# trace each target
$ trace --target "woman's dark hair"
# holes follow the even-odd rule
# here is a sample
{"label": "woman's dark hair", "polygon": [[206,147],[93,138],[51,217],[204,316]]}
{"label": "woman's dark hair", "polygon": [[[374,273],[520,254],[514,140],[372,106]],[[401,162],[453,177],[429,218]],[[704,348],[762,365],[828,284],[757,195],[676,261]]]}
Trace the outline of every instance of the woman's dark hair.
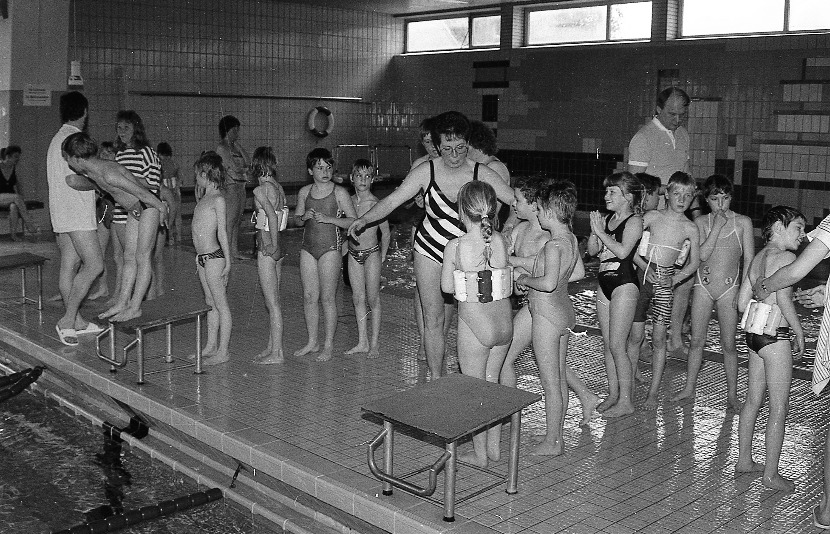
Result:
{"label": "woman's dark hair", "polygon": [[82,93],[76,91],[72,91],[61,95],[59,104],[61,120],[64,123],[80,119],[88,109],[88,101]]}
{"label": "woman's dark hair", "polygon": [[62,144],[62,150],[68,157],[77,157],[81,159],[88,159],[98,154],[98,147],[96,142],[87,133],[81,132],[77,132],[67,137]]}
{"label": "woman's dark hair", "polygon": [[440,114],[435,117],[435,121],[432,126],[431,135],[434,147],[440,152],[441,135],[460,138],[466,141],[469,141],[470,123],[466,116],[459,112],[455,111],[449,111]]}
{"label": "woman's dark hair", "polygon": [[138,150],[150,146],[141,117],[133,110],[121,110],[117,113],[116,122],[126,122],[131,124],[133,128],[133,135],[128,146],[120,138],[116,138],[115,143],[116,150],[119,152],[128,148],[132,148]]}
{"label": "woman's dark hair", "polygon": [[703,192],[704,199],[712,195],[718,194],[733,195],[733,184],[725,175],[715,174],[708,177],[704,183]]}
{"label": "woman's dark hair", "polygon": [[219,133],[221,139],[225,139],[226,135],[232,128],[241,126],[240,122],[235,116],[231,115],[226,115],[220,119],[218,126]]}
{"label": "woman's dark hair", "polygon": [[498,152],[496,136],[493,131],[487,125],[480,121],[470,121],[469,138],[468,142],[470,146],[479,150],[489,156],[493,156]]}
{"label": "woman's dark hair", "polygon": [[787,206],[777,206],[770,209],[764,216],[762,220],[762,236],[764,243],[768,243],[773,234],[772,228],[776,222],[781,222],[786,229],[794,220],[801,219],[806,222],[806,217],[797,209]]}
{"label": "woman's dark hair", "polygon": [[160,155],[168,157],[172,157],[173,152],[172,151],[172,147],[166,142],[160,142],[157,146],[156,152]]}

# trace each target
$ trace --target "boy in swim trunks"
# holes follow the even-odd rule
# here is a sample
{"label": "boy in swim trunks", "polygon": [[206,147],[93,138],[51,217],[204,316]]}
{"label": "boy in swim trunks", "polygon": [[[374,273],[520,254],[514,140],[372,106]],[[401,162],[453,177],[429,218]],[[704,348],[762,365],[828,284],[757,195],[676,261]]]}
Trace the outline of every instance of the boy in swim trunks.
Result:
{"label": "boy in swim trunks", "polygon": [[[673,300],[673,288],[695,272],[699,264],[699,232],[697,226],[685,216],[684,212],[689,206],[695,193],[696,182],[686,173],[676,172],[670,178],[667,189],[667,204],[665,209],[650,211],[643,216],[644,230],[650,233],[645,256],[636,253],[634,260],[644,277],[642,291],[651,292],[652,318],[653,322],[652,343],[654,348],[652,366],[653,373],[649,392],[645,404],[646,409],[656,409],[660,384],[666,361],[666,344],[667,328],[670,323]],[[676,271],[675,265],[687,240],[689,244],[688,256],[689,260],[680,271]]]}
{"label": "boy in swim trunks", "polygon": [[[356,217],[354,206],[346,189],[332,182],[334,160],[329,149],[318,148],[311,151],[306,158],[307,170],[315,182],[300,189],[295,214],[295,220],[299,226],[304,226],[302,248],[300,254],[300,271],[303,288],[305,317],[309,341],[304,347],[294,352],[294,357],[320,351],[316,361],[329,361],[333,355],[333,346],[337,320],[336,293],[342,265],[340,231],[349,227]],[[319,342],[319,321],[321,303],[323,311],[325,337],[322,351]]]}
{"label": "boy in swim trunks", "polygon": [[205,357],[202,365],[215,365],[229,361],[229,347],[232,325],[232,318],[226,294],[226,288],[230,272],[232,259],[226,225],[226,205],[222,190],[225,179],[221,156],[209,150],[201,156],[194,166],[196,185],[205,193],[198,201],[193,213],[192,226],[192,237],[197,256],[197,271],[205,296],[205,301],[212,308],[207,317],[207,342],[202,352]]}
{"label": "boy in swim trunks", "polygon": [[[381,268],[390,244],[390,230],[388,221],[384,219],[377,225],[380,232],[380,240],[377,230],[370,230],[357,235],[357,244],[351,239],[348,244],[348,271],[352,292],[352,296],[358,328],[358,344],[345,354],[366,353],[368,358],[379,358],[379,349],[378,345],[381,316],[380,282]],[[356,194],[351,198],[358,217],[369,211],[379,200],[370,192],[375,170],[370,160],[358,158],[352,166],[351,178]],[[371,343],[367,338],[367,315],[372,313],[372,328]]]}
{"label": "boy in swim trunks", "polygon": [[710,214],[698,216],[695,220],[702,241],[700,247],[700,263],[695,279],[692,304],[692,331],[685,388],[671,399],[675,401],[694,397],[696,384],[702,361],[705,341],[713,306],[717,306],[717,313],[727,386],[727,408],[740,412],[741,406],[737,394],[738,358],[735,340],[738,322],[737,303],[738,289],[748,270],[754,254],[754,239],[752,221],[747,217],[736,213],[730,209],[733,187],[731,182],[724,175],[712,175],[704,183],[704,197],[711,210]]}
{"label": "boy in swim trunks", "polygon": [[[765,487],[792,493],[795,488],[793,481],[782,476],[779,471],[779,461],[783,444],[791,384],[793,359],[800,359],[804,351],[804,334],[792,300],[792,287],[784,287],[768,295],[762,303],[780,308],[781,320],[766,327],[776,327],[775,335],[746,333],[746,341],[749,349],[748,388],[746,401],[740,413],[739,428],[739,451],[735,473],[763,473],[762,482]],[[797,210],[784,206],[773,207],[764,217],[762,234],[766,245],[753,260],[739,290],[738,309],[743,312],[750,304],[753,284],[758,280],[764,280],[780,269],[792,263],[796,258],[793,253],[804,238],[805,217]],[[757,417],[768,391],[769,397],[769,412],[765,437],[766,460],[764,464],[755,463],[752,456],[752,446]],[[790,330],[795,334],[794,348],[790,343]]]}

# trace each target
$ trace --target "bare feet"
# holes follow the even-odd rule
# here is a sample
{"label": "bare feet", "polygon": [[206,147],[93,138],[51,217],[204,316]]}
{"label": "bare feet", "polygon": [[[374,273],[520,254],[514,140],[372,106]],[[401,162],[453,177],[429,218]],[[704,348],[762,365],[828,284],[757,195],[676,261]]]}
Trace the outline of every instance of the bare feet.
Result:
{"label": "bare feet", "polygon": [[[203,360],[216,354],[218,349],[205,347],[201,352],[202,358]],[[193,353],[187,356],[189,360],[195,360],[197,354]]]}
{"label": "bare feet", "polygon": [[598,395],[591,394],[586,400],[582,402],[583,413],[583,417],[579,425],[587,425],[590,421],[596,411],[600,401]]}
{"label": "bare feet", "polygon": [[762,478],[763,485],[774,490],[790,493],[794,492],[795,488],[794,482],[792,480],[785,478],[778,473],[776,473],[770,477],[766,476]]}
{"label": "bare feet", "polygon": [[729,398],[726,403],[727,411],[732,411],[736,413],[740,413],[743,407],[743,403],[736,398]]}
{"label": "bare feet", "polygon": [[332,348],[328,347],[323,347],[325,348],[321,351],[315,361],[321,362],[325,362],[331,360],[333,356],[333,352]]}
{"label": "bare feet", "polygon": [[765,465],[751,460],[745,462],[739,459],[740,460],[736,463],[735,470],[736,474],[751,473],[763,472],[765,468]]}
{"label": "bare feet", "polygon": [[268,357],[270,356],[272,351],[270,341],[268,345],[268,346],[254,358],[253,362],[258,362],[258,361]]}
{"label": "bare feet", "polygon": [[611,397],[609,396],[596,407],[597,411],[602,413],[609,409],[616,404],[618,399],[615,397]]}
{"label": "bare feet", "polygon": [[126,308],[115,315],[111,316],[110,320],[114,322],[123,322],[131,320],[139,317],[143,314],[140,308]]}
{"label": "bare feet", "polygon": [[677,402],[689,398],[694,399],[695,395],[695,391],[694,388],[689,388],[685,388],[679,393],[671,398],[671,402]]}
{"label": "bare feet", "polygon": [[126,304],[116,302],[115,304],[105,311],[98,315],[98,319],[107,319],[116,315],[122,312],[126,308]]}
{"label": "bare feet", "polygon": [[227,352],[221,353],[218,352],[206,359],[202,359],[202,366],[210,366],[225,363],[229,361],[229,355]]}
{"label": "bare feet", "polygon": [[360,342],[354,347],[346,351],[344,354],[349,355],[357,353],[365,353],[369,351],[369,347],[368,343],[364,341],[365,342]]}
{"label": "bare feet", "polygon": [[284,358],[282,349],[278,350],[278,351],[271,354],[266,358],[257,360],[255,363],[266,365],[273,364],[280,364],[284,363]]}
{"label": "bare feet", "polygon": [[426,357],[425,348],[423,344],[422,343],[419,347],[417,355],[417,360],[422,361],[426,361]]}
{"label": "bare feet", "polygon": [[481,468],[486,468],[488,464],[487,458],[482,459],[478,457],[474,451],[471,451],[466,453],[458,456],[458,461],[469,464],[474,465]]}
{"label": "bare feet", "polygon": [[96,300],[100,298],[108,297],[109,295],[109,291],[105,288],[93,294],[89,295],[86,300]]}
{"label": "bare feet", "polygon": [[656,410],[658,404],[658,400],[656,394],[655,396],[649,395],[646,400],[644,404],[644,408],[647,410],[651,411]]}
{"label": "bare feet", "polygon": [[563,445],[561,440],[551,441],[544,439],[538,446],[531,450],[530,455],[557,456],[563,454]]}
{"label": "bare feet", "polygon": [[46,298],[48,299],[45,299],[49,302],[60,302],[64,299],[62,299],[62,295],[59,293]]}
{"label": "bare feet", "polygon": [[498,442],[491,446],[488,439],[487,451],[487,455],[489,460],[495,462],[500,461],[500,447]]}
{"label": "bare feet", "polygon": [[316,342],[309,342],[306,346],[294,352],[293,355],[296,357],[303,356],[310,353],[319,351],[319,344]]}
{"label": "bare feet", "polygon": [[368,360],[369,359],[375,359],[380,357],[380,354],[379,349],[376,345],[375,347],[371,347],[367,355]]}
{"label": "bare feet", "polygon": [[630,403],[625,404],[618,402],[617,404],[602,413],[602,416],[606,418],[611,418],[620,417],[634,413],[635,409],[634,405]]}

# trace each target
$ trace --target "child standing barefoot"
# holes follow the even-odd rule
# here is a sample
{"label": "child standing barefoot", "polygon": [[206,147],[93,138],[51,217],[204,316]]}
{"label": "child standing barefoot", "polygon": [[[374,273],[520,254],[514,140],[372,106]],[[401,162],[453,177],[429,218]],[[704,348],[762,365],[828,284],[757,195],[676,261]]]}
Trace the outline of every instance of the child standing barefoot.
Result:
{"label": "child standing barefoot", "polygon": [[571,223],[577,205],[576,190],[572,183],[565,181],[556,181],[542,189],[537,200],[537,215],[540,225],[549,233],[549,239],[536,257],[531,274],[523,274],[515,281],[521,290],[527,287],[530,312],[532,317],[532,334],[534,350],[545,395],[546,424],[547,428],[546,437],[532,453],[543,455],[561,455],[564,450],[563,438],[564,416],[567,410],[569,397],[566,376],[566,360],[570,330],[576,324],[573,306],[567,290],[567,284],[579,260],[578,242],[571,229]]}
{"label": "child standing barefoot", "polygon": [[598,406],[598,411],[609,417],[621,416],[633,412],[632,391],[633,370],[627,354],[627,343],[639,294],[639,288],[633,261],[642,232],[642,219],[634,210],[639,210],[642,188],[638,179],[629,172],[618,172],[607,177],[604,182],[606,208],[613,213],[604,218],[598,210],[590,213],[591,233],[588,242],[588,253],[593,256],[599,254],[600,264],[598,276],[597,312],[604,343],[604,357],[610,395]]}
{"label": "child standing barefoot", "polygon": [[203,154],[194,166],[196,184],[204,193],[195,206],[192,222],[192,237],[196,254],[197,270],[204,293],[206,303],[212,307],[207,317],[207,341],[202,354],[208,357],[202,361],[203,365],[214,365],[229,361],[229,346],[232,324],[232,318],[226,295],[226,288],[231,267],[231,258],[226,227],[225,201],[221,190],[224,183],[224,174],[221,157],[214,152],[210,151]]}
{"label": "child standing barefoot", "polygon": [[704,187],[704,197],[712,213],[696,217],[695,222],[700,233],[700,263],[693,288],[691,345],[688,358],[685,388],[673,397],[672,402],[694,397],[698,375],[702,362],[705,341],[713,306],[717,306],[717,313],[727,386],[727,408],[740,412],[742,406],[737,395],[738,356],[735,341],[738,321],[737,304],[738,289],[748,270],[754,256],[754,240],[752,222],[748,217],[738,214],[730,209],[733,187],[729,179],[721,175],[712,175],[706,181]]}
{"label": "child standing barefoot", "polygon": [[282,261],[285,254],[280,245],[280,231],[283,226],[283,219],[288,216],[284,191],[277,181],[277,161],[272,149],[268,147],[259,147],[253,152],[252,167],[253,175],[259,177],[259,186],[254,189],[254,202],[256,210],[257,246],[257,264],[260,282],[269,314],[269,338],[267,346],[255,359],[256,364],[276,364],[284,362],[283,341],[283,321],[279,294],[281,277]]}
{"label": "child standing barefoot", "polygon": [[[384,219],[378,226],[381,235],[378,241],[378,231],[372,229],[365,231],[358,236],[356,245],[350,240],[348,247],[349,274],[358,329],[358,344],[345,354],[368,353],[368,358],[379,358],[378,340],[381,323],[380,281],[381,268],[390,244],[390,231],[388,222]],[[353,166],[351,178],[356,194],[351,198],[358,217],[369,211],[379,200],[370,192],[374,174],[374,167],[370,161],[365,159],[358,159]],[[372,313],[372,328],[371,343],[367,338],[367,315]]]}
{"label": "child standing barefoot", "polygon": [[[652,363],[653,374],[645,408],[656,409],[660,385],[666,361],[666,346],[667,328],[671,321],[674,293],[673,288],[693,274],[699,265],[699,233],[697,227],[683,214],[691,203],[696,187],[695,181],[686,173],[676,172],[671,176],[667,189],[666,208],[650,211],[643,217],[643,225],[650,233],[649,239],[643,238],[643,245],[635,260],[644,273],[643,291],[651,295],[653,327],[652,338],[654,349]],[[680,271],[676,271],[675,263],[684,263],[683,249],[688,241],[688,261]]]}
{"label": "child standing barefoot", "polygon": [[[790,342],[790,329],[795,333],[795,358],[800,358],[804,351],[804,335],[792,301],[792,287],[785,287],[767,296],[762,302],[780,310],[780,320],[775,324],[767,324],[768,329],[775,328],[775,335],[746,333],[746,341],[749,348],[749,379],[747,397],[740,415],[739,428],[739,452],[736,468],[737,473],[763,471],[762,484],[773,489],[789,492],[794,492],[794,481],[784,478],[779,472],[779,461],[783,442],[792,376],[793,351]],[[797,210],[784,206],[779,206],[771,209],[763,218],[763,237],[767,244],[755,257],[741,285],[737,308],[742,311],[749,306],[752,295],[752,286],[756,280],[764,279],[795,260],[795,255],[791,251],[797,250],[804,237],[805,217]],[[769,394],[769,412],[765,438],[766,460],[764,464],[756,463],[752,457],[752,443],[756,420],[767,390]]]}
{"label": "child standing barefoot", "polygon": [[[474,180],[463,185],[458,195],[460,217],[468,232],[448,242],[444,252],[441,277],[441,290],[454,295],[459,302],[457,343],[459,364],[463,374],[492,382],[498,382],[506,347],[510,342],[513,334],[509,296],[512,291],[512,275],[508,263],[507,246],[503,237],[493,229],[497,207],[497,197],[492,187],[485,182]],[[474,451],[461,456],[459,460],[486,468],[489,460],[498,460],[499,454],[500,427],[494,426],[473,436]],[[481,285],[488,279],[492,281],[490,291]]]}
{"label": "child standing barefoot", "polygon": [[[305,319],[308,333],[308,343],[302,348],[294,352],[294,356],[302,356],[309,353],[320,351],[316,361],[327,361],[332,358],[337,316],[335,299],[342,263],[340,252],[340,229],[347,229],[356,217],[354,206],[346,189],[332,182],[333,157],[327,149],[317,148],[309,153],[306,160],[308,172],[315,182],[299,190],[295,219],[300,226],[304,226],[303,241],[300,256],[301,281],[303,286]],[[322,352],[319,343],[319,307],[322,302],[325,336]]]}
{"label": "child standing barefoot", "polygon": [[[539,178],[529,178],[521,177],[516,182],[514,210],[519,221],[513,230],[511,239],[513,251],[509,259],[514,268],[514,278],[526,274],[531,274],[537,256],[550,238],[550,233],[541,226],[536,203],[540,190],[543,186],[543,180]],[[500,383],[512,387],[517,385],[514,363],[522,351],[532,342],[532,317],[526,294],[520,297],[521,308],[513,317],[513,336],[500,376]],[[576,393],[583,407],[583,416],[581,424],[587,424],[599,403],[599,397],[587,388],[581,378],[566,365],[565,367],[568,386]],[[581,257],[577,253],[577,263],[568,281],[574,281],[584,278],[585,270]]]}

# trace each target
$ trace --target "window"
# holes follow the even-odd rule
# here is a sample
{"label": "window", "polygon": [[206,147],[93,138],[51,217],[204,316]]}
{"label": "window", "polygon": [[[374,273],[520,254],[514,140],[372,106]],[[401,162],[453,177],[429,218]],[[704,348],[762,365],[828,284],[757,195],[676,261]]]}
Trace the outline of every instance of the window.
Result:
{"label": "window", "polygon": [[652,2],[611,3],[596,5],[533,10],[528,11],[526,41],[526,45],[536,45],[607,41],[612,40],[649,40],[651,35]]}
{"label": "window", "polygon": [[826,0],[683,0],[682,15],[682,33],[683,37],[698,36],[744,34],[830,29],[830,3]]}
{"label": "window", "polygon": [[406,22],[407,43],[406,52],[445,51],[475,48],[496,47],[500,45],[501,15],[486,15],[415,21]]}

